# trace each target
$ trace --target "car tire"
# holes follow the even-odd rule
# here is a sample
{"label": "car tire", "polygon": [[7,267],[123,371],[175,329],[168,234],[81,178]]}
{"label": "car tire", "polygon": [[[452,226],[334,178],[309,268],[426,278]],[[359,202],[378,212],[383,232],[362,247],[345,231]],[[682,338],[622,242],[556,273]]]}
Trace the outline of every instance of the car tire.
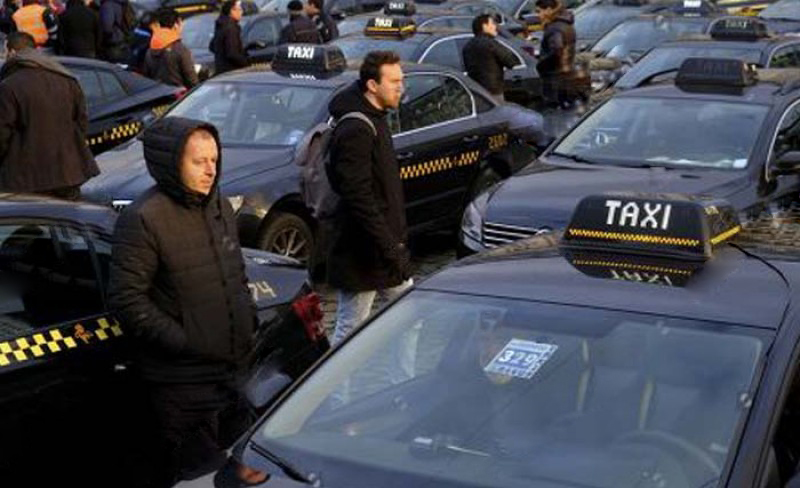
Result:
{"label": "car tire", "polygon": [[311,227],[303,217],[291,212],[274,211],[264,224],[258,243],[259,249],[294,258],[306,264],[311,255],[314,244],[314,237]]}

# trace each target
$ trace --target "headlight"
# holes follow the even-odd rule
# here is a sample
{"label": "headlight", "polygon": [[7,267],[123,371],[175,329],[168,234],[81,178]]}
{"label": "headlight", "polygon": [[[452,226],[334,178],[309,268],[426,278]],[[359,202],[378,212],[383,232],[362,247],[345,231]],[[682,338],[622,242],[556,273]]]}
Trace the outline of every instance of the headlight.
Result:
{"label": "headlight", "polygon": [[234,214],[235,213],[239,211],[239,210],[242,206],[244,202],[244,196],[238,195],[236,196],[231,196],[227,197],[233,209]]}
{"label": "headlight", "polygon": [[476,241],[481,243],[482,237],[482,231],[485,208],[490,194],[486,191],[470,203],[465,210],[462,220],[461,229],[463,234]]}

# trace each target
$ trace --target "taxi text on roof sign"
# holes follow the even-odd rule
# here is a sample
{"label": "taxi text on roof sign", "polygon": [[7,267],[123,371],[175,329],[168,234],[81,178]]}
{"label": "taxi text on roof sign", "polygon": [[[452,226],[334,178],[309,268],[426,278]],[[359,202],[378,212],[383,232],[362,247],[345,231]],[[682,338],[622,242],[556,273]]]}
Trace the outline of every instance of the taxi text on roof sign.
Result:
{"label": "taxi text on roof sign", "polygon": [[346,61],[343,53],[338,47],[307,44],[287,44],[279,46],[271,67],[277,71],[291,71],[297,73],[311,72],[321,73],[342,71],[346,66]]}
{"label": "taxi text on roof sign", "polygon": [[654,195],[630,193],[615,194],[585,197],[577,206],[563,239],[565,246],[609,251],[680,257],[701,260],[710,258],[714,247],[742,230],[733,207],[723,200],[672,194]]}
{"label": "taxi text on roof sign", "polygon": [[411,0],[405,1],[390,1],[385,5],[384,9],[384,13],[388,15],[395,15],[410,16],[416,14],[416,8],[415,3]]}
{"label": "taxi text on roof sign", "polygon": [[412,35],[416,29],[416,25],[412,19],[408,18],[375,17],[369,20],[365,28],[365,35],[375,37],[404,37]]}

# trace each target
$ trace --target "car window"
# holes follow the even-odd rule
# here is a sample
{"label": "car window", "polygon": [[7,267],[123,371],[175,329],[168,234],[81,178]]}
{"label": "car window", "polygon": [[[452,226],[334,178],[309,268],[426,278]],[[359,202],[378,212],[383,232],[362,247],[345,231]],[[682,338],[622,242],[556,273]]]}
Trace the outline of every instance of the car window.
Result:
{"label": "car window", "polygon": [[771,68],[791,68],[800,67],[800,59],[795,45],[790,45],[777,49],[770,59],[769,66]]}
{"label": "car window", "polygon": [[428,20],[420,24],[420,27],[431,28],[450,28],[467,30],[471,29],[471,25],[474,17],[459,16],[457,17],[439,17]]}
{"label": "car window", "polygon": [[800,103],[796,103],[787,110],[778,132],[776,139],[774,152],[777,157],[788,151],[800,151]]}
{"label": "car window", "polygon": [[97,73],[103,90],[104,100],[109,101],[117,100],[126,96],[127,94],[121,83],[113,73],[103,70],[99,70]]}
{"label": "car window", "polygon": [[213,37],[215,23],[217,16],[213,14],[202,14],[189,17],[183,21],[183,29],[181,35],[181,40],[184,45],[190,49],[207,50]]}
{"label": "car window", "polygon": [[0,335],[8,336],[9,332],[20,335],[35,329],[103,313],[101,287],[97,280],[91,254],[86,240],[80,232],[70,227],[54,225],[26,223],[0,224]]}
{"label": "car window", "polygon": [[461,52],[455,39],[446,39],[436,43],[425,53],[419,62],[430,64],[434,64],[449,67],[461,71],[465,70],[462,57]]}
{"label": "car window", "polygon": [[335,0],[331,8],[336,9],[342,12],[350,13],[354,13],[357,9],[357,4],[356,0]]}
{"label": "car window", "polygon": [[255,22],[250,28],[247,33],[247,37],[245,41],[245,46],[246,46],[254,42],[262,42],[269,46],[277,44],[280,33],[280,25],[271,18],[266,18]]}
{"label": "car window", "polygon": [[464,87],[452,77],[437,75],[419,75],[406,77],[406,92],[399,108],[399,128],[401,132],[405,132],[453,120],[471,115],[473,110],[471,97]]}
{"label": "car window", "polygon": [[419,35],[403,40],[384,39],[380,39],[357,36],[349,37],[341,37],[330,43],[340,48],[348,61],[362,59],[371,51],[380,50],[389,50],[394,52],[399,56],[402,61],[410,61],[415,62],[418,55],[419,40],[420,36]]}
{"label": "car window", "polygon": [[77,79],[80,85],[89,106],[93,106],[99,103],[103,100],[103,93],[102,86],[95,71],[76,68],[71,68],[70,70]]}
{"label": "car window", "polygon": [[759,15],[760,17],[768,19],[779,19],[800,20],[800,0],[780,0],[764,9]]}

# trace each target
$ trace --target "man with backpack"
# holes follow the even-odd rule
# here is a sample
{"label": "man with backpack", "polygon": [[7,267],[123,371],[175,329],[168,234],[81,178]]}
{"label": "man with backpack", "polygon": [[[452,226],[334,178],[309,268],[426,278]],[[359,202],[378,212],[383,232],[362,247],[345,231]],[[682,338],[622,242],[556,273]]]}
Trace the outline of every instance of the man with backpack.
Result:
{"label": "man with backpack", "polygon": [[334,214],[329,239],[327,270],[328,283],[338,291],[338,305],[334,343],[339,342],[366,318],[378,293],[388,299],[398,295],[411,285],[404,196],[390,130],[386,118],[387,110],[398,108],[403,91],[403,73],[398,55],[390,51],[375,51],[367,54],[361,66],[359,80],[332,100],[328,108],[337,123],[330,140],[328,174],[331,186],[341,199]]}
{"label": "man with backpack", "polygon": [[136,23],[136,17],[129,0],[103,0],[100,7],[100,16],[103,40],[104,57],[107,61],[117,63],[128,63],[130,56],[129,40]]}
{"label": "man with backpack", "polygon": [[171,9],[165,8],[160,10],[157,15],[158,26],[155,30],[151,39],[150,48],[146,54],[144,64],[144,75],[170,85],[191,88],[198,84],[198,77],[194,67],[194,63],[191,52],[183,44],[181,40],[182,23],[175,11]]}

